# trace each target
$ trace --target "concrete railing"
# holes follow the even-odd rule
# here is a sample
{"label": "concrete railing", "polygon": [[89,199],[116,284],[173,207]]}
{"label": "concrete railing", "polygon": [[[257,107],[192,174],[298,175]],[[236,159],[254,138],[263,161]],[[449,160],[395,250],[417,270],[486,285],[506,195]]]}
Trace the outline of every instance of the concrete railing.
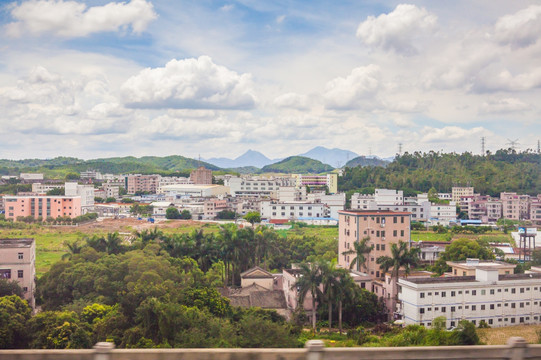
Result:
{"label": "concrete railing", "polygon": [[0,359],[19,360],[162,360],[306,360],[344,360],[359,359],[382,360],[405,359],[474,359],[478,360],[495,359],[521,360],[526,359],[541,359],[541,345],[528,345],[524,339],[519,337],[510,338],[507,345],[489,346],[452,346],[418,347],[374,348],[325,348],[323,342],[319,340],[308,341],[304,349],[114,349],[113,343],[98,343],[93,349],[83,350],[4,350],[0,351]]}

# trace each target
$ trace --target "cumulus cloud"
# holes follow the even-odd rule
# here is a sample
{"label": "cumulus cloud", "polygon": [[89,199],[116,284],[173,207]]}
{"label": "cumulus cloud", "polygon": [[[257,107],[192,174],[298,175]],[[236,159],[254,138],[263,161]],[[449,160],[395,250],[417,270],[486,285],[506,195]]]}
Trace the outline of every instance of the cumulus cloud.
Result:
{"label": "cumulus cloud", "polygon": [[483,103],[480,109],[480,113],[507,113],[520,112],[525,111],[530,109],[530,105],[527,104],[519,99],[515,98],[504,98],[500,99],[495,99],[487,101]]}
{"label": "cumulus cloud", "polygon": [[182,60],[171,60],[164,67],[143,69],[139,74],[128,79],[122,86],[122,92],[124,100],[130,107],[141,108],[235,109],[248,109],[254,107],[256,99],[252,89],[251,74],[239,74],[222,66],[214,64],[211,58],[207,56]]}
{"label": "cumulus cloud", "polygon": [[305,95],[294,93],[286,93],[279,96],[274,99],[274,105],[278,107],[285,108],[290,108],[300,110],[309,110],[311,103],[309,97]]}
{"label": "cumulus cloud", "polygon": [[537,41],[541,32],[541,5],[532,5],[527,8],[510,15],[506,15],[498,19],[495,25],[495,36],[498,41],[503,44],[508,44],[514,47],[526,47],[537,42]]}
{"label": "cumulus cloud", "polygon": [[413,44],[418,34],[432,30],[436,25],[437,21],[437,17],[423,8],[408,4],[400,4],[391,12],[387,14],[382,14],[377,17],[370,16],[358,26],[357,33],[357,37],[365,44],[371,46],[380,47],[386,50],[393,50],[399,53],[406,54],[413,54],[417,52]]}
{"label": "cumulus cloud", "polygon": [[350,109],[357,108],[361,106],[372,108],[374,104],[366,101],[374,96],[381,86],[381,71],[378,65],[370,64],[371,65],[356,68],[352,70],[351,74],[346,77],[338,77],[328,82],[325,87],[324,97],[326,102],[326,107],[333,109]]}
{"label": "cumulus cloud", "polygon": [[113,2],[100,6],[88,7],[84,4],[73,1],[53,0],[29,0],[11,8],[11,16],[15,21],[6,25],[6,33],[11,36],[18,37],[27,34],[38,36],[45,34],[51,34],[66,38],[83,37],[94,33],[124,30],[130,27],[134,33],[140,33],[145,30],[150,22],[158,17],[153,9],[153,5],[145,0],[132,0],[128,2]]}
{"label": "cumulus cloud", "polygon": [[27,77],[18,80],[16,86],[0,87],[0,105],[4,109],[0,115],[0,121],[3,131],[12,132],[60,134],[90,134],[116,132],[124,131],[126,122],[130,111],[122,107],[114,97],[109,92],[107,83],[102,80],[82,78],[74,79],[67,79],[41,66],[38,66],[31,70]]}
{"label": "cumulus cloud", "polygon": [[511,91],[525,91],[541,87],[541,68],[540,68],[514,75],[507,69],[501,69],[497,67],[489,67],[479,72],[474,83],[474,90],[478,92]]}

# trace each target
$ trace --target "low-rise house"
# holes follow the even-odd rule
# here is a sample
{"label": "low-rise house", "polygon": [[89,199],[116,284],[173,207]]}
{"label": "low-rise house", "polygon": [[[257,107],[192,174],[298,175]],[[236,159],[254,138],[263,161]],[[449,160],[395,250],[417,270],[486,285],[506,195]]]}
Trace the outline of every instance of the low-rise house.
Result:
{"label": "low-rise house", "polygon": [[33,309],[35,306],[34,292],[35,288],[35,242],[33,238],[21,238],[19,239],[0,239],[0,279],[12,280],[16,280],[19,284],[23,291],[24,297]]}

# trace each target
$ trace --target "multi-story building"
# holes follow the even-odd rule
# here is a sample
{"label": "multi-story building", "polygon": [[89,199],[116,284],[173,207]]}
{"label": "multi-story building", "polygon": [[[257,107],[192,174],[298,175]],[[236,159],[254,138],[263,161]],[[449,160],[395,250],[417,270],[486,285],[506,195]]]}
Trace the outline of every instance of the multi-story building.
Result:
{"label": "multi-story building", "polygon": [[202,166],[197,169],[193,170],[190,174],[190,179],[193,184],[200,185],[208,185],[212,184],[212,170],[206,168]]}
{"label": "multi-story building", "polygon": [[474,188],[472,187],[452,187],[452,198],[451,200],[457,203],[461,200],[462,197],[469,196],[473,196],[474,194]]}
{"label": "multi-story building", "polygon": [[334,173],[323,175],[315,175],[307,174],[309,175],[301,174],[293,174],[292,177],[296,179],[296,187],[309,187],[310,189],[321,190],[327,188],[329,193],[333,194],[338,192],[338,174]]}
{"label": "multi-story building", "polygon": [[356,210],[369,210],[375,207],[376,205],[375,199],[374,195],[355,193],[351,195],[351,203],[350,208]]}
{"label": "multi-story building", "polygon": [[161,176],[159,175],[127,175],[125,178],[125,187],[128,194],[134,194],[138,192],[156,193],[158,188],[159,181]]}
{"label": "multi-story building", "polygon": [[224,185],[230,187],[230,194],[233,196],[251,196],[267,197],[275,199],[278,198],[278,192],[281,187],[290,187],[295,185],[294,179],[287,177],[273,177],[269,178],[257,177],[231,177],[229,176],[224,178]]}
{"label": "multi-story building", "polygon": [[287,186],[280,186],[278,192],[278,200],[281,202],[295,202],[307,201],[307,193],[305,187]]}
{"label": "multi-story building", "polygon": [[344,210],[346,201],[346,194],[344,193],[331,194],[327,195],[323,192],[314,192],[307,194],[306,199],[308,203],[321,203],[327,206],[329,214],[328,213],[329,218],[338,219],[338,211]]}
{"label": "multi-story building", "polygon": [[192,182],[189,178],[183,177],[161,177],[159,180],[157,192],[160,193],[163,186],[173,185],[182,184],[192,184]]}
{"label": "multi-story building", "polygon": [[21,180],[28,182],[34,182],[43,181],[44,177],[42,173],[21,173],[19,177],[20,177]]}
{"label": "multi-story building", "polygon": [[229,204],[226,199],[211,198],[204,201],[204,212],[203,219],[215,219],[220,212],[226,210],[230,210]]}
{"label": "multi-story building", "polygon": [[94,203],[95,193],[93,185],[80,185],[75,182],[66,182],[65,185],[65,195],[73,197],[78,195],[81,199],[81,213],[84,214],[94,210]]}
{"label": "multi-story building", "polygon": [[374,199],[377,205],[403,205],[404,203],[403,191],[399,190],[399,191],[395,190],[383,189],[375,189]]}
{"label": "multi-story building", "polygon": [[316,218],[328,217],[327,214],[326,205],[319,203],[295,202],[282,203],[268,200],[260,202],[261,209],[260,213],[262,218],[272,221],[287,221],[305,217]]}
{"label": "multi-story building", "polygon": [[530,204],[530,215],[529,217],[533,224],[541,225],[541,195],[537,195],[537,197],[532,200]]}
{"label": "multi-story building", "polygon": [[451,269],[451,273],[448,275],[457,276],[474,276],[477,268],[488,268],[497,270],[500,275],[505,275],[512,274],[516,266],[515,264],[507,263],[499,261],[488,261],[476,259],[468,259],[465,261],[448,261],[447,264]]}
{"label": "multi-story building", "polygon": [[81,215],[81,196],[4,196],[5,210],[5,214],[6,218],[16,221],[18,217],[24,217],[31,216],[36,219],[40,218],[45,219],[50,216],[54,218],[67,216],[73,218]]}
{"label": "multi-story building", "polygon": [[346,252],[354,249],[353,243],[361,241],[364,238],[369,238],[368,246],[374,245],[374,249],[368,254],[365,269],[359,269],[362,271],[366,270],[368,274],[379,278],[381,274],[379,266],[375,260],[381,256],[391,256],[391,245],[400,241],[410,242],[410,229],[411,213],[407,212],[393,211],[383,210],[379,211],[349,210],[339,211],[339,235],[338,264],[345,268],[349,268],[355,254],[343,254]]}
{"label": "multi-story building", "polygon": [[104,193],[105,198],[111,198],[118,199],[120,196],[120,187],[115,185],[111,185],[106,183],[102,187],[105,193],[105,195]]}
{"label": "multi-story building", "polygon": [[457,217],[457,213],[456,204],[452,201],[448,204],[431,204],[430,209],[430,219],[435,220],[432,222],[436,223],[440,221],[442,225],[448,225],[450,221],[455,221]]}
{"label": "multi-story building", "polygon": [[502,215],[504,219],[519,220],[528,219],[530,215],[529,212],[529,205],[530,199],[529,195],[517,195],[517,193],[512,193],[502,192],[500,195],[500,199],[502,203]]}
{"label": "multi-story building", "polygon": [[500,275],[497,269],[483,268],[477,268],[474,276],[431,277],[399,279],[399,298],[401,302],[399,312],[403,317],[404,323],[431,326],[434,319],[442,316],[446,318],[446,327],[457,326],[460,320],[468,320],[477,325],[483,320],[490,326],[497,327],[525,324],[541,323],[541,315],[539,310],[541,306],[541,273]]}
{"label": "multi-story building", "polygon": [[32,183],[32,192],[38,194],[45,194],[49,191],[55,189],[60,189],[64,188],[64,184],[51,184],[39,183],[35,182],[37,183]]}
{"label": "multi-story building", "polygon": [[35,304],[34,300],[35,278],[35,241],[31,238],[20,238],[18,239],[0,239],[0,279],[12,280],[16,280],[19,284],[23,291],[25,298],[34,309]]}

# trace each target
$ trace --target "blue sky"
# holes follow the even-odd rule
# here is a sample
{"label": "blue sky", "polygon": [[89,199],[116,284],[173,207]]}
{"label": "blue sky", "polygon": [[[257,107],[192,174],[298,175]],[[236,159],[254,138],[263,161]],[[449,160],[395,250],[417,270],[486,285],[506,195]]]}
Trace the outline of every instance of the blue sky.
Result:
{"label": "blue sky", "polygon": [[316,146],[337,147],[363,154],[393,155],[401,142],[404,151],[444,150],[480,152],[480,138],[485,136],[487,149],[494,150],[505,147],[509,139],[519,139],[520,149],[535,148],[541,135],[540,107],[541,67],[541,5],[534,1],[254,1],[188,1],[154,0],[106,1],[29,0],[25,1],[0,1],[0,131],[0,158],[74,156],[83,158],[177,154],[193,157],[236,157],[251,148],[273,158],[305,152]]}

